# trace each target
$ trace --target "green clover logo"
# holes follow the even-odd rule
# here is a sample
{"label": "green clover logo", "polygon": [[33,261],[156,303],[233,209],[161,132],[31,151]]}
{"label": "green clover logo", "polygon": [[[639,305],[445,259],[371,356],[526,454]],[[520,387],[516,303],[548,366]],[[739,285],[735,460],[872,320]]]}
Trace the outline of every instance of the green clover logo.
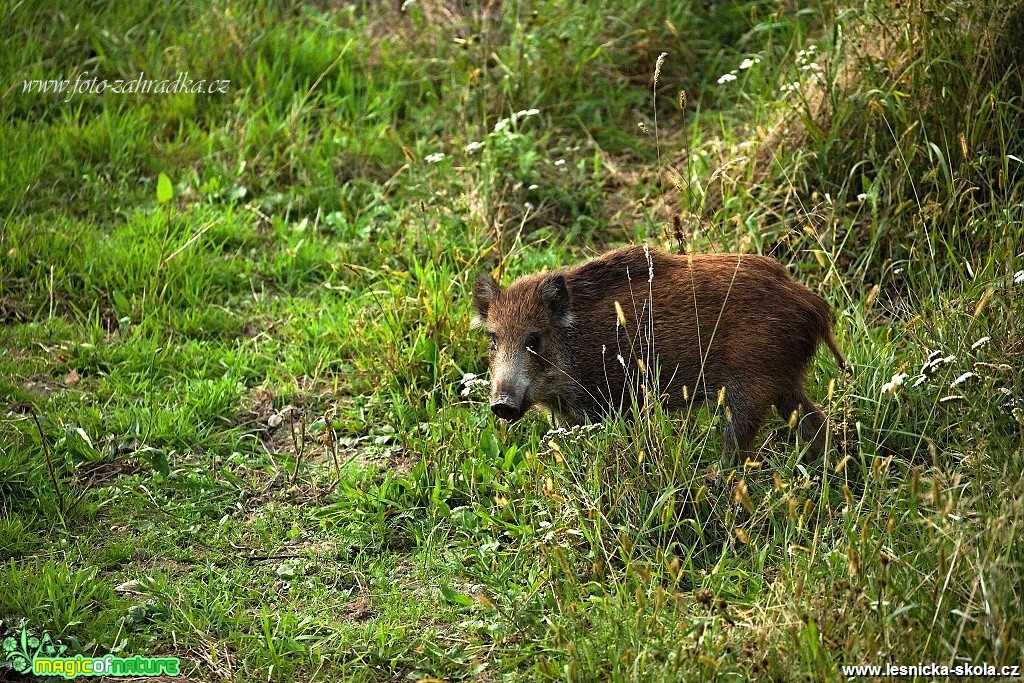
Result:
{"label": "green clover logo", "polygon": [[36,656],[51,657],[58,657],[63,655],[67,647],[55,642],[49,634],[44,632],[42,637],[30,635],[27,628],[22,628],[20,639],[16,636],[9,636],[3,639],[2,648],[6,654],[5,659],[8,666],[18,673],[25,674],[32,670],[34,660]]}

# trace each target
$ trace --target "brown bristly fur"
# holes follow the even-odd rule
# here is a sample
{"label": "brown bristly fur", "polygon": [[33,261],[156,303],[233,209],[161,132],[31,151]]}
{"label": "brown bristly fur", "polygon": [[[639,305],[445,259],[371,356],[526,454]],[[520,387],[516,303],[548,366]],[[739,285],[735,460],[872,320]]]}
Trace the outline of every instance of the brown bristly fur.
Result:
{"label": "brown bristly fur", "polygon": [[[825,417],[803,389],[803,380],[819,343],[824,342],[842,369],[846,366],[832,333],[833,318],[826,301],[790,277],[778,262],[768,257],[733,254],[678,256],[631,245],[575,267],[523,277],[502,290],[488,275],[479,276],[473,302],[480,320],[485,322],[494,340],[491,353],[492,407],[497,414],[516,420],[531,405],[547,406],[568,421],[599,420],[611,411],[624,411],[657,379],[657,392],[668,409],[684,410],[695,402],[716,401],[724,386],[725,422],[725,463],[734,464],[736,455],[751,456],[755,437],[772,405],[785,421],[797,413],[800,437],[810,444],[812,453],[819,456],[825,448]],[[516,391],[497,385],[498,377],[512,376],[511,372],[525,384],[521,400]],[[516,368],[498,367],[501,363],[523,364]],[[625,325],[615,310],[619,302]]]}

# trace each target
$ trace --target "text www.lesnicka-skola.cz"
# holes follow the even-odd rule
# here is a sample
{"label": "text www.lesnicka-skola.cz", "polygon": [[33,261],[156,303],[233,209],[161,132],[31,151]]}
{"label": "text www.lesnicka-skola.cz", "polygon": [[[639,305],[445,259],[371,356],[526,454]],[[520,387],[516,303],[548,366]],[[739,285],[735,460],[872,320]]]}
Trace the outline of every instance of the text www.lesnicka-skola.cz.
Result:
{"label": "text www.lesnicka-skola.cz", "polygon": [[96,77],[89,78],[87,73],[81,73],[73,82],[69,79],[27,79],[23,81],[23,93],[31,92],[62,94],[67,92],[66,103],[73,95],[90,94],[98,95],[107,94],[169,94],[182,93],[205,94],[226,94],[231,80],[220,80],[192,79],[185,70],[178,73],[176,79],[147,79],[142,72],[137,78],[109,80]]}
{"label": "text www.lesnicka-skola.cz", "polygon": [[962,677],[966,676],[983,677],[1018,678],[1022,677],[1021,666],[1017,665],[1010,665],[998,666],[991,664],[959,664],[951,666],[943,664],[929,663],[921,663],[913,665],[904,665],[888,663],[882,665],[842,665],[840,668],[843,675],[849,678],[866,677],[912,677],[925,676],[948,677]]}

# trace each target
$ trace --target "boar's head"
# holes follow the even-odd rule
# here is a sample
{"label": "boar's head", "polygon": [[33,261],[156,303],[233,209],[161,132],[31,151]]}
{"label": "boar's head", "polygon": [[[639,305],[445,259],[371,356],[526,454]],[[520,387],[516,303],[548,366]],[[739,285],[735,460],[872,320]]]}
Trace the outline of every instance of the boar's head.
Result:
{"label": "boar's head", "polygon": [[490,408],[497,417],[515,422],[533,405],[556,406],[567,382],[566,361],[567,337],[574,322],[570,307],[570,294],[564,277],[559,273],[526,277],[503,289],[490,274],[484,273],[477,277],[474,290],[475,324],[487,327],[490,338],[488,352],[491,381]]}

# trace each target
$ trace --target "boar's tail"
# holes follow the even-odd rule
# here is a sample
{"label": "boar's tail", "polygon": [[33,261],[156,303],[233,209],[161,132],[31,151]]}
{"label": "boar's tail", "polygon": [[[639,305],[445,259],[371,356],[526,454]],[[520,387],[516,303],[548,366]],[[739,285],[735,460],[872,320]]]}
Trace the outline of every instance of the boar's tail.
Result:
{"label": "boar's tail", "polygon": [[848,366],[845,358],[840,350],[832,332],[831,327],[830,327],[825,330],[824,340],[835,359],[840,370],[845,371]]}
{"label": "boar's tail", "polygon": [[844,372],[847,368],[847,363],[833,333],[833,326],[837,322],[826,301],[810,290],[802,287],[800,300],[804,309],[807,313],[811,325],[815,332],[815,344],[823,341],[836,359],[836,365]]}
{"label": "boar's tail", "polygon": [[812,308],[814,317],[817,323],[819,340],[824,342],[834,357],[838,367],[843,372],[849,367],[836,341],[833,333],[834,317],[828,304],[819,296],[812,293],[814,299]]}

